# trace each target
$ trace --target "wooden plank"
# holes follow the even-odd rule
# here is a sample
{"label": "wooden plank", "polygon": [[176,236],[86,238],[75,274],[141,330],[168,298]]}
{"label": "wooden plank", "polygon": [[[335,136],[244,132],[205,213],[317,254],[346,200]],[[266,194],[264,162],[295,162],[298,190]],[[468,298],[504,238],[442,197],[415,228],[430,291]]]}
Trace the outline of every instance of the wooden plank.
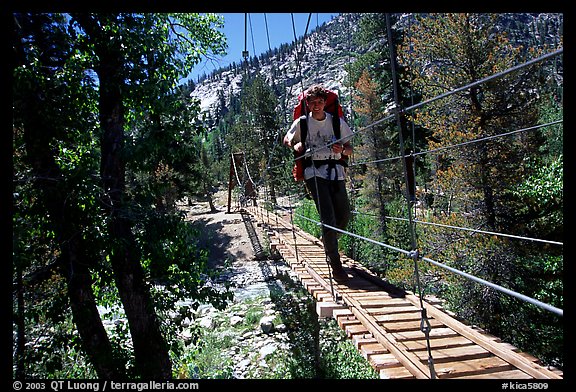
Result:
{"label": "wooden plank", "polygon": [[346,325],[344,329],[345,332],[348,337],[352,337],[354,335],[359,335],[366,334],[368,331],[366,327],[361,323],[356,324]]}
{"label": "wooden plank", "polygon": [[332,301],[333,299],[332,294],[324,290],[320,291],[315,291],[313,295],[314,295],[314,298],[318,301]]}
{"label": "wooden plank", "polygon": [[[378,354],[389,354],[389,351],[382,345],[376,341],[372,343],[370,343],[362,344],[359,348],[359,350],[365,358]],[[398,362],[397,359],[396,362]]]}
{"label": "wooden plank", "polygon": [[381,369],[392,368],[397,368],[402,365],[392,354],[388,353],[379,353],[377,354],[369,355],[367,359],[368,361],[376,371],[380,371]]}
{"label": "wooden plank", "polygon": [[493,356],[485,358],[473,359],[462,361],[458,361],[443,363],[434,362],[434,367],[439,379],[440,378],[459,378],[465,376],[477,376],[489,373],[495,373],[503,371],[508,371],[514,369],[512,365],[498,357],[493,355]]}
{"label": "wooden plank", "polygon": [[358,298],[352,294],[350,297],[356,299],[359,303],[361,307],[365,309],[372,308],[378,308],[387,309],[393,307],[404,307],[409,305],[410,303],[404,299],[396,298],[389,298],[367,299],[361,298],[363,297]]}
{"label": "wooden plank", "polygon": [[366,344],[377,343],[379,342],[368,332],[369,333],[363,334],[353,335],[351,339],[355,347],[359,350],[361,349],[362,345]]}
{"label": "wooden plank", "polygon": [[362,325],[360,321],[354,318],[355,319],[343,319],[338,321],[339,326],[343,329],[345,329],[350,326],[355,326]]}
{"label": "wooden plank", "polygon": [[[276,219],[268,219],[268,224],[276,229],[268,229],[269,237],[273,237],[279,251],[293,269],[297,268],[309,292],[322,293],[321,301],[327,301],[332,298],[341,299],[350,309],[335,309],[332,314],[363,355],[372,358],[373,363],[380,361],[389,365],[388,372],[380,372],[382,378],[426,378],[430,376],[426,362],[428,358],[428,342],[420,329],[420,299],[406,290],[404,297],[389,294],[395,289],[385,281],[381,288],[377,280],[365,279],[360,272],[376,277],[368,270],[347,257],[342,257],[342,261],[353,268],[348,272],[354,277],[348,284],[339,284],[329,279],[329,271],[321,241],[291,225],[290,220],[266,212],[260,217],[271,216]],[[557,369],[547,369],[539,364],[537,358],[521,352],[516,348],[483,331],[464,325],[437,307],[442,301],[432,298],[424,303],[432,327],[429,336],[436,371],[441,378],[562,378],[563,372]],[[396,365],[386,361],[386,355],[396,358]],[[263,211],[257,206],[254,211]],[[355,275],[355,270],[362,270]]]}
{"label": "wooden plank", "polygon": [[[447,348],[454,347],[469,345],[473,344],[470,340],[462,336],[443,337],[430,339],[430,347],[433,349]],[[408,340],[401,343],[410,351],[427,350],[428,346],[427,341],[424,337],[420,340]]]}
{"label": "wooden plank", "polygon": [[378,292],[378,287],[374,286],[369,282],[364,281],[350,272],[347,273],[353,278],[348,282],[343,290],[349,294],[359,298],[362,297],[366,297],[366,299],[370,299],[371,296],[373,300],[374,299],[387,299],[392,298],[387,293],[383,292]]}
{"label": "wooden plank", "polygon": [[[377,317],[375,318],[382,327],[388,332],[394,332],[413,331],[415,330],[420,331],[424,335],[420,330],[420,320],[406,321],[399,321],[381,322]],[[431,319],[429,321],[432,328],[444,326],[444,324],[437,320]]]}
{"label": "wooden plank", "polygon": [[322,318],[332,318],[334,310],[342,308],[345,305],[339,304],[337,304],[331,301],[317,301],[316,304],[316,311],[319,317]]}
{"label": "wooden plank", "polygon": [[411,304],[408,306],[385,306],[381,308],[374,308],[366,309],[367,313],[373,316],[380,315],[398,313],[405,313],[412,312],[420,314],[420,310]]}
{"label": "wooden plank", "polygon": [[354,317],[353,313],[348,309],[342,309],[334,311],[334,315],[335,319],[336,319],[339,317]]}
{"label": "wooden plank", "polygon": [[[398,302],[394,299],[390,299],[390,303],[387,303],[385,299],[373,300],[365,300],[359,299],[357,306],[364,311],[365,314],[374,315],[369,311],[372,309],[377,309],[379,310],[388,309],[391,313],[395,307],[401,307],[404,305]],[[349,296],[350,298],[354,298],[353,296]],[[378,314],[378,312],[375,313]]]}
{"label": "wooden plank", "polygon": [[412,374],[417,378],[429,378],[428,370],[410,352],[403,350],[396,343],[393,337],[389,334],[385,334],[379,329],[375,320],[369,318],[357,308],[359,304],[353,299],[347,297],[346,301],[351,301],[352,303],[351,309],[355,316],[367,327],[374,337],[390,351],[408,370]]}
{"label": "wooden plank", "polygon": [[381,379],[415,379],[414,375],[407,370],[404,366],[398,366],[396,367],[384,368],[379,370],[379,375]]}
{"label": "wooden plank", "polygon": [[[431,305],[424,303],[428,315],[443,322],[457,332],[485,348],[512,365],[529,374],[535,378],[542,379],[546,379],[550,378],[555,379],[562,378],[553,372],[543,367],[533,363],[519,355],[518,355],[508,348],[500,346],[465,325],[457,320]],[[419,303],[419,299],[415,296],[407,296],[414,304]]]}
{"label": "wooden plank", "polygon": [[320,286],[316,281],[316,280],[311,277],[307,278],[302,278],[300,279],[303,286],[308,290],[310,290],[310,287],[321,288],[321,284]]}
{"label": "wooden plank", "polygon": [[[390,338],[382,334],[382,332],[378,330],[376,322],[366,318],[366,316],[362,314],[353,306],[352,308],[355,315],[364,325],[369,325],[372,333],[378,341],[384,345],[390,352],[394,354],[407,369],[418,378],[428,378],[428,370],[421,364],[416,361],[417,357],[410,358],[411,354],[407,352],[402,352],[400,348],[395,347],[395,342],[390,340]],[[331,291],[326,282],[318,273],[311,268],[307,268],[309,273],[323,283],[326,289]],[[353,302],[357,307],[359,304],[355,299],[348,299],[347,302]],[[295,253],[294,248],[287,244],[288,248]],[[340,293],[336,292],[337,296]]]}
{"label": "wooden plank", "polygon": [[[469,359],[482,358],[493,356],[489,351],[478,345],[468,345],[464,346],[445,348],[437,348],[432,350],[432,356],[435,364],[451,361],[464,361]],[[422,361],[428,361],[428,352],[427,351],[413,351]]]}
{"label": "wooden plank", "polygon": [[[402,331],[393,333],[394,338],[401,342],[412,340],[419,340],[425,338],[425,334],[421,331]],[[455,331],[450,328],[446,327],[438,327],[440,328],[435,328],[430,331],[429,335],[431,339],[443,337],[459,336]]]}
{"label": "wooden plank", "polygon": [[403,322],[413,321],[417,321],[419,324],[421,316],[419,312],[395,312],[397,313],[379,314],[371,314],[377,321],[382,323],[391,322],[398,322],[405,321]]}
{"label": "wooden plank", "polygon": [[524,372],[517,369],[512,370],[494,371],[487,371],[483,373],[479,374],[459,375],[457,379],[532,379],[532,377]]}

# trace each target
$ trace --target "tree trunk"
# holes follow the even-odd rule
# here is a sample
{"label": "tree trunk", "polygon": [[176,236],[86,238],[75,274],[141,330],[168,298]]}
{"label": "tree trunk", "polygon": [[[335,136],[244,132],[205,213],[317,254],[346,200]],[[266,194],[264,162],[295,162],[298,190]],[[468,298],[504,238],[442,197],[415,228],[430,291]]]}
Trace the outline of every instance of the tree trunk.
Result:
{"label": "tree trunk", "polygon": [[92,290],[92,280],[90,272],[84,263],[79,261],[76,257],[78,253],[75,248],[78,241],[71,239],[68,243],[64,252],[62,263],[68,279],[68,293],[74,321],[81,333],[83,346],[87,353],[97,373],[99,378],[116,380],[124,378],[123,364],[116,358],[96,306],[96,302]]}
{"label": "tree trunk", "polygon": [[25,335],[25,321],[24,302],[22,278],[22,272],[20,267],[16,265],[16,284],[17,308],[14,313],[14,317],[17,330],[16,341],[16,350],[14,355],[16,364],[15,371],[15,379],[20,380],[25,379],[25,342],[26,344]]}
{"label": "tree trunk", "polygon": [[81,247],[82,238],[76,234],[82,230],[76,220],[83,213],[69,205],[65,206],[68,194],[67,189],[62,187],[62,174],[52,155],[50,147],[53,133],[51,124],[46,124],[45,119],[37,116],[42,112],[41,107],[47,104],[39,92],[32,92],[24,102],[22,109],[25,121],[24,128],[27,152],[35,180],[35,187],[41,195],[48,216],[52,219],[51,224],[57,236],[61,252],[59,263],[66,273],[68,288],[68,293],[73,319],[76,324],[84,349],[100,378],[111,378],[118,379],[123,376],[114,358],[112,347],[102,323],[92,291],[92,284],[87,264],[88,257],[77,249]]}
{"label": "tree trunk", "polygon": [[210,209],[211,212],[213,213],[218,212],[217,208],[215,206],[212,195],[211,193],[207,193],[207,197]]}
{"label": "tree trunk", "polygon": [[[14,110],[20,111],[23,124],[27,160],[32,169],[31,177],[35,179],[33,184],[45,209],[57,238],[60,251],[59,263],[67,270],[68,294],[74,320],[85,350],[100,378],[122,378],[114,359],[111,347],[93,296],[88,267],[77,252],[77,244],[83,241],[81,236],[74,235],[82,230],[76,219],[66,219],[71,216],[77,219],[82,213],[66,203],[68,190],[62,187],[62,173],[54,158],[51,147],[56,128],[42,116],[50,102],[45,97],[47,92],[40,89],[41,84],[32,84],[29,90],[20,92],[23,96]],[[18,364],[16,373],[19,378],[25,377],[22,360],[24,339],[24,301],[21,271],[18,266]],[[28,63],[23,45],[29,44],[21,34],[21,24],[15,23],[13,42],[16,55],[15,65],[24,65]],[[42,27],[43,19],[32,19],[31,31],[35,34],[33,38],[40,47],[40,52],[50,53],[52,42],[45,39]],[[51,69],[45,63],[45,69]]]}
{"label": "tree trunk", "polygon": [[154,309],[149,287],[146,285],[143,269],[140,263],[140,257],[132,230],[132,223],[126,215],[126,207],[123,201],[125,193],[125,165],[122,154],[124,142],[124,109],[122,99],[122,55],[118,48],[110,48],[106,42],[101,45],[97,42],[97,54],[100,61],[97,70],[100,84],[99,113],[103,135],[101,141],[101,177],[106,200],[103,204],[109,218],[108,228],[110,237],[114,242],[111,246],[110,258],[117,287],[129,324],[134,350],[137,374],[144,379],[171,379],[171,364],[166,345]]}

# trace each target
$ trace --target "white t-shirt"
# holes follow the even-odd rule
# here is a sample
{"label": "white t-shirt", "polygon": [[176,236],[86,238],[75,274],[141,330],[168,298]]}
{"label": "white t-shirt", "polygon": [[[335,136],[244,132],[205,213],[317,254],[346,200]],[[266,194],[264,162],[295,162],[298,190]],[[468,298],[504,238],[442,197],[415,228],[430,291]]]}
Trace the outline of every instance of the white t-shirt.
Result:
{"label": "white t-shirt", "polygon": [[[325,119],[320,121],[313,118],[311,113],[308,114],[308,133],[305,141],[306,149],[306,156],[312,156],[312,160],[325,160],[330,159],[337,160],[341,158],[341,153],[332,153],[331,148],[326,146],[335,140],[332,124],[332,114],[326,113]],[[315,176],[327,179],[332,179],[345,180],[345,175],[344,167],[341,165],[335,165],[335,171],[331,171],[328,164],[323,164],[317,168],[313,165],[305,169],[304,176],[306,180]],[[295,119],[286,135],[286,139],[293,145],[301,141],[300,119]],[[353,136],[353,132],[343,118],[340,118],[340,135],[341,139],[338,143],[344,143],[350,140]]]}

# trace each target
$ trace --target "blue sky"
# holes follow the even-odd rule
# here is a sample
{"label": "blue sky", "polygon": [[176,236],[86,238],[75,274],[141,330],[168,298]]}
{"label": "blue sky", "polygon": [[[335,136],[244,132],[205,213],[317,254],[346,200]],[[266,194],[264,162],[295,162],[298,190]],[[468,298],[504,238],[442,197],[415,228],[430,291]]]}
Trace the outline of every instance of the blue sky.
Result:
{"label": "blue sky", "polygon": [[[223,31],[227,39],[228,45],[228,54],[224,56],[219,56],[216,61],[203,61],[194,68],[191,76],[195,82],[200,74],[208,74],[215,69],[226,66],[233,62],[239,63],[243,61],[242,52],[246,49],[251,57],[258,56],[270,49],[278,48],[282,43],[290,43],[294,41],[294,29],[298,38],[304,35],[309,15],[310,19],[308,34],[317,27],[330,20],[339,13],[311,13],[283,13],[222,13],[225,19]],[[248,23],[245,29],[245,19]],[[294,26],[292,22],[292,15],[294,19]]]}

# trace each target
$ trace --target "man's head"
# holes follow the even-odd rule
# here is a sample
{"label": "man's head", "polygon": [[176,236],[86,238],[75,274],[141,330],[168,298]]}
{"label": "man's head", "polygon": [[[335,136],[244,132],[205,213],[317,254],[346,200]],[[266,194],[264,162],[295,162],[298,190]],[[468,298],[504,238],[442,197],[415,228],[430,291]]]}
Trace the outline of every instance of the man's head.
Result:
{"label": "man's head", "polygon": [[306,92],[306,101],[308,108],[313,114],[315,118],[320,119],[324,116],[324,109],[326,101],[328,94],[324,88],[320,85],[312,85]]}
{"label": "man's head", "polygon": [[327,92],[322,85],[317,84],[308,88],[305,94],[306,100],[307,102],[311,102],[310,101],[318,98],[324,100],[322,101],[326,101],[328,94]]}

